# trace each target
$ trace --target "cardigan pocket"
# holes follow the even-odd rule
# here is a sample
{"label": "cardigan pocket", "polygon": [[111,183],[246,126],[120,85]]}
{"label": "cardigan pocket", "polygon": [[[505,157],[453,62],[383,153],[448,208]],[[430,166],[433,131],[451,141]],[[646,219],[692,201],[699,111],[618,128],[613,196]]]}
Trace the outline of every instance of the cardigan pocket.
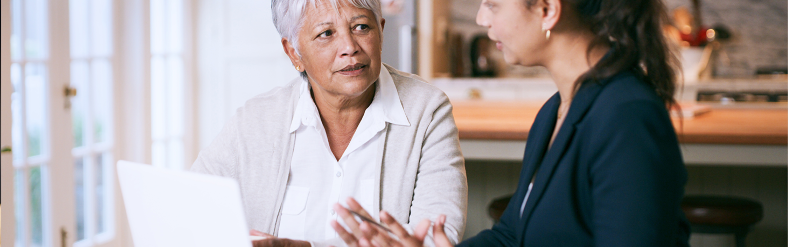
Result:
{"label": "cardigan pocket", "polygon": [[282,207],[282,213],[278,233],[278,238],[285,238],[301,240],[305,239],[305,229],[306,211],[305,209],[307,202],[309,191],[309,187],[289,186],[286,189],[284,201]]}

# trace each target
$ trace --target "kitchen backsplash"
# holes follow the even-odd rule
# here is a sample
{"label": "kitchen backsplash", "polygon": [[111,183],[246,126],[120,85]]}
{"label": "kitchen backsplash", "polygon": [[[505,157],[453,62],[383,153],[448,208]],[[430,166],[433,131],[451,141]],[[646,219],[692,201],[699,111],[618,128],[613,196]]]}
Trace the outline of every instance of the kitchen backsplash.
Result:
{"label": "kitchen backsplash", "polygon": [[[727,41],[722,41],[720,51],[713,62],[715,67],[714,71],[716,77],[752,77],[757,69],[769,67],[784,68],[788,66],[788,1],[784,0],[714,0],[701,2],[701,13],[704,25],[710,27],[721,25],[727,27],[733,36]],[[463,36],[463,45],[466,52],[470,50],[470,42],[475,35],[485,35],[486,30],[475,25],[475,16],[482,0],[453,0],[451,4],[453,31]],[[665,0],[669,10],[683,6],[691,10],[690,0]],[[468,58],[464,64],[466,74],[470,70]]]}
{"label": "kitchen backsplash", "polygon": [[[701,13],[703,24],[710,27],[718,25],[723,25],[730,29],[732,33],[730,41],[721,41],[721,51],[717,57],[715,68],[715,76],[731,76],[738,77],[754,74],[758,68],[773,67],[780,67],[785,68],[788,64],[788,0],[714,0],[712,1],[701,1]],[[682,6],[691,9],[690,0],[666,0],[666,4],[670,10]]]}

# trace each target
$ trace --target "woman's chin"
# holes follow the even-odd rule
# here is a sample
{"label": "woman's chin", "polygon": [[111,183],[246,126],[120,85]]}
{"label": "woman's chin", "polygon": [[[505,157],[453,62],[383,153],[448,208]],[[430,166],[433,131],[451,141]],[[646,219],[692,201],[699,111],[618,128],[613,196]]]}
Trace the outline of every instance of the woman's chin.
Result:
{"label": "woman's chin", "polygon": [[357,97],[362,96],[365,92],[369,90],[374,82],[368,82],[360,80],[356,82],[348,82],[344,84],[342,88],[338,90],[338,94],[348,97]]}

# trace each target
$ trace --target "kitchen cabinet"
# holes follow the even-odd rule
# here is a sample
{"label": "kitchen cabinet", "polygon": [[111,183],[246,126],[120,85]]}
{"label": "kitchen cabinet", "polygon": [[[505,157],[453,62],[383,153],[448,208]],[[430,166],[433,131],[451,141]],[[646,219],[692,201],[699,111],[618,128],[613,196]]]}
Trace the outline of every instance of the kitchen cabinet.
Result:
{"label": "kitchen cabinet", "polygon": [[430,1],[418,1],[417,14],[418,58],[418,69],[417,74],[429,81],[429,80],[437,75],[446,75],[449,71],[448,50],[446,46],[448,42],[448,35],[450,27],[450,12],[448,7],[451,2],[450,0],[434,0]]}

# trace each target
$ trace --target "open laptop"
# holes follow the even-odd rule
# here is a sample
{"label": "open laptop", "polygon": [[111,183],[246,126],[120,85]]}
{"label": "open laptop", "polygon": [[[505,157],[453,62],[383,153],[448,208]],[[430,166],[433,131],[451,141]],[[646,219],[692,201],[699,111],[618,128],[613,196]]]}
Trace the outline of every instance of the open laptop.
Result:
{"label": "open laptop", "polygon": [[148,165],[119,160],[117,167],[120,185],[135,246],[154,247],[170,247],[174,246],[195,247],[235,246],[242,247],[252,247],[243,210],[238,183],[233,179],[154,167]]}

